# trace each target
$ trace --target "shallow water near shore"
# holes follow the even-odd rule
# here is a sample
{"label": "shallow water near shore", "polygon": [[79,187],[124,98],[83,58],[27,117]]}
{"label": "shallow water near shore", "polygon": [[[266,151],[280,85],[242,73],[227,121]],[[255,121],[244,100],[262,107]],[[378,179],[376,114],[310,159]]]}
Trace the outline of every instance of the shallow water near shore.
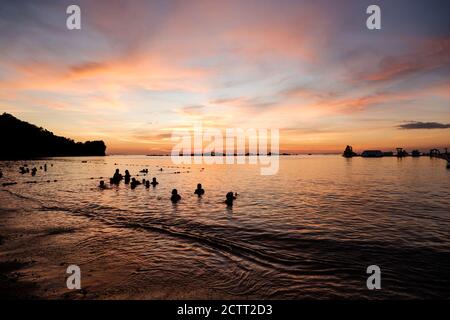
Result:
{"label": "shallow water near shore", "polygon": [[[227,298],[283,299],[360,298],[448,298],[450,291],[450,171],[443,160],[425,157],[417,158],[346,159],[338,155],[281,156],[278,175],[262,176],[258,165],[174,165],[169,157],[118,156],[79,158],[56,158],[32,161],[5,161],[0,163],[4,176],[0,182],[18,182],[14,185],[0,187],[0,229],[2,236],[0,261],[20,260],[27,264],[21,268],[22,280],[36,284],[33,295],[45,298],[188,298],[192,299]],[[123,183],[106,190],[97,188],[101,176],[107,185],[115,169],[127,170],[139,180],[157,178],[159,185],[147,189],[142,185],[133,190]],[[77,294],[65,289],[65,269],[70,263],[81,266],[84,292]],[[366,267],[377,264],[382,270],[382,290],[371,291],[366,288]],[[19,167],[26,163],[30,167],[48,165],[48,172],[39,169],[35,177],[19,174]],[[237,192],[238,196],[232,209],[226,207],[224,202],[227,191]],[[172,188],[177,188],[183,199],[174,206],[169,199]],[[193,193],[197,184],[201,182],[206,192],[201,199]],[[138,173],[143,168],[149,168],[149,174]]]}

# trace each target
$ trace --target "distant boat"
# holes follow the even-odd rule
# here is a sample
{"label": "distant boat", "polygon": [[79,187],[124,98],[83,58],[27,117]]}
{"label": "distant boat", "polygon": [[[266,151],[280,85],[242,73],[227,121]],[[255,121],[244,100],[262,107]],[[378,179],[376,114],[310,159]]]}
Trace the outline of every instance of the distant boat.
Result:
{"label": "distant boat", "polygon": [[383,152],[379,150],[365,150],[361,155],[362,157],[371,158],[376,158],[383,157]]}
{"label": "distant boat", "polygon": [[421,155],[420,151],[418,150],[413,150],[411,154],[413,158],[414,157],[420,157]]}

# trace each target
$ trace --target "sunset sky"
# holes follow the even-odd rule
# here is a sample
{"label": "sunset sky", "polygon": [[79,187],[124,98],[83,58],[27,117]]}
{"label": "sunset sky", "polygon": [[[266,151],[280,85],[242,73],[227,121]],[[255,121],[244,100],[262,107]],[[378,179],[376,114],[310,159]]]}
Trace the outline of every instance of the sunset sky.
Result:
{"label": "sunset sky", "polygon": [[[285,1],[281,0],[199,1],[112,1],[9,1],[1,0],[0,8],[0,110],[64,136],[83,141],[101,139],[108,145],[108,153],[134,153],[143,154],[169,152],[174,144],[170,139],[173,130],[192,128],[195,123],[217,128],[280,128],[280,150],[287,152],[336,152],[351,144],[358,151],[369,148],[390,150],[399,147],[425,149],[450,146],[450,1]],[[71,3],[81,6],[82,30],[66,29],[66,9]],[[382,30],[366,29],[366,9],[371,3],[381,6]]]}

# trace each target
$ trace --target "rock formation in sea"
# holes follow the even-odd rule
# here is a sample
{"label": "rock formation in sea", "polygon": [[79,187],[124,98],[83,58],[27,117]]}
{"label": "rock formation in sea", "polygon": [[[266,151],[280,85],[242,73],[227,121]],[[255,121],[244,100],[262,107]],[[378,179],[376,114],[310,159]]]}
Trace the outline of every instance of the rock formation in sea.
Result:
{"label": "rock formation in sea", "polygon": [[357,155],[355,152],[353,152],[352,146],[347,145],[346,149],[344,151],[343,156],[347,158],[350,158]]}

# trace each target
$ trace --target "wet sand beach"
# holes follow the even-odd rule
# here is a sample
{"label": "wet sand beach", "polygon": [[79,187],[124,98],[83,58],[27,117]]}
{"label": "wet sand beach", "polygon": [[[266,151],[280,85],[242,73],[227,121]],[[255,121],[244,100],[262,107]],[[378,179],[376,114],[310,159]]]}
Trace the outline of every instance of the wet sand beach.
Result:
{"label": "wet sand beach", "polygon": [[[148,237],[157,242],[158,235],[139,232],[130,232],[125,229],[106,227],[81,217],[69,217],[63,212],[46,212],[45,216],[32,214],[20,214],[19,210],[2,208],[0,219],[0,234],[2,234],[0,256],[0,298],[5,299],[190,299],[201,298],[208,299],[227,298],[223,294],[203,288],[190,279],[174,275],[169,281],[155,276],[138,284],[134,279],[145,273],[145,259],[153,259],[151,247],[147,256],[135,256],[126,250],[128,241],[141,242],[148,241]],[[82,271],[82,289],[71,291],[66,288],[67,267],[72,264],[78,264]],[[97,244],[107,244],[109,252],[104,252],[104,245],[93,246],[90,238],[95,238]],[[182,263],[195,265],[196,261],[182,261]],[[228,298],[235,298],[232,294]]]}

